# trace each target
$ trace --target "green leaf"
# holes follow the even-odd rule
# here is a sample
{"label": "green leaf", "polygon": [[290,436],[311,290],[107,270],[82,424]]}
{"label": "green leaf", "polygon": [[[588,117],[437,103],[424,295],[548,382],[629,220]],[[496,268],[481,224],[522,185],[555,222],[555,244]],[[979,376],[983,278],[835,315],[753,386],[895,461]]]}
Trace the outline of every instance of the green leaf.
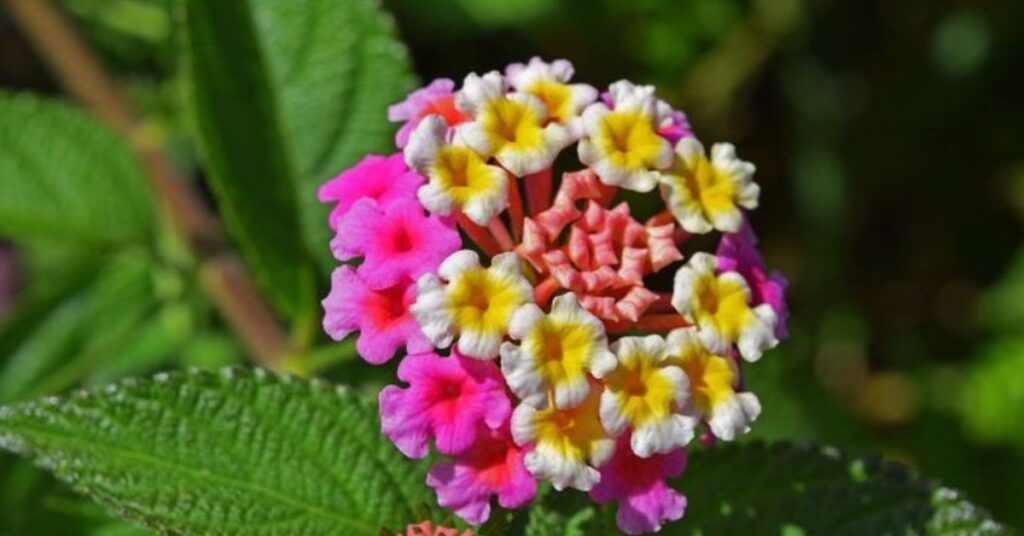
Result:
{"label": "green leaf", "polygon": [[99,391],[80,392],[66,399],[50,399],[0,409],[0,446],[33,457],[38,463],[117,514],[166,534],[297,534],[380,535],[382,527],[396,528],[431,517],[432,496],[424,484],[424,466],[407,461],[381,436],[375,407],[341,388],[272,375],[262,371],[227,369],[218,374],[197,371],[159,375],[151,380],[127,380]]}
{"label": "green leaf", "polygon": [[782,443],[770,445],[756,443],[745,445],[726,445],[697,450],[692,454],[687,472],[673,484],[688,497],[688,508],[683,520],[669,525],[664,532],[671,535],[788,534],[827,534],[832,536],[874,534],[965,535],[1005,535],[1013,532],[991,520],[987,513],[962,499],[954,492],[925,479],[913,476],[903,467],[869,458],[848,456],[832,448],[803,446]]}
{"label": "green leaf", "polygon": [[1008,443],[1024,451],[1024,391],[1020,387],[1020,380],[1024,372],[1024,337],[1012,335],[996,339],[981,348],[966,370],[962,372],[963,382],[956,405],[965,428],[972,437],[983,443]]}
{"label": "green leaf", "polygon": [[589,522],[596,516],[594,508],[585,508],[571,515],[564,514],[560,512],[546,509],[542,506],[531,509],[525,531],[525,536],[584,536],[588,534]]}
{"label": "green leaf", "polygon": [[112,353],[125,347],[128,342],[139,335],[139,328],[148,324],[155,304],[150,274],[153,269],[152,259],[144,252],[127,251],[106,261],[93,280],[60,296],[58,301],[46,300],[49,310],[23,322],[0,326],[0,349],[6,350],[0,369],[0,403],[58,392],[76,384],[100,364],[109,360]]}
{"label": "green leaf", "polygon": [[112,132],[86,113],[59,101],[18,94],[0,93],[0,178],[0,234],[20,241],[44,241],[76,245],[80,247],[100,247],[148,241],[153,225],[153,205],[143,172],[128,147]]}
{"label": "green leaf", "polygon": [[260,0],[187,0],[184,32],[190,89],[189,95],[213,188],[233,234],[281,309],[294,315],[313,304],[308,260],[316,258],[324,274],[333,264],[328,249],[327,207],[318,202],[315,191],[324,181],[370,152],[393,152],[392,127],[386,121],[386,106],[400,99],[412,82],[404,48],[397,42],[392,24],[371,0]]}
{"label": "green leaf", "polygon": [[1019,333],[1024,326],[1024,300],[1020,300],[1024,293],[1024,249],[1018,252],[1001,277],[991,289],[986,290],[979,301],[978,311],[980,319],[986,326],[1010,333]]}
{"label": "green leaf", "polygon": [[0,532],[5,536],[27,536],[50,535],[73,536],[140,536],[151,532],[126,521],[113,518],[92,501],[73,493],[50,475],[33,466],[28,461],[0,452],[0,504],[5,505],[0,510]]}

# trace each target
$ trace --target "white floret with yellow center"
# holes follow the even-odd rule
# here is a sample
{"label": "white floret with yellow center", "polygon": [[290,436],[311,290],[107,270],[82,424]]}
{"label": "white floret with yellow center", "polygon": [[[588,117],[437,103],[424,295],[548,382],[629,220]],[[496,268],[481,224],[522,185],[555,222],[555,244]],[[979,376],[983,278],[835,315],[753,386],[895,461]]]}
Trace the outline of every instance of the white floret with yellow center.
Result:
{"label": "white floret with yellow center", "polygon": [[655,454],[666,453],[689,443],[693,438],[698,419],[687,410],[691,387],[684,370],[670,362],[665,340],[656,334],[643,337],[624,337],[613,343],[612,348],[618,358],[612,367],[594,369],[595,376],[603,379],[605,386],[600,409],[601,420],[606,430],[613,435],[624,433],[629,427],[633,430],[630,440],[630,447],[637,456],[645,458]]}
{"label": "white floret with yellow center", "polygon": [[710,254],[701,252],[693,255],[687,264],[680,268],[675,276],[671,303],[685,318],[698,328],[700,338],[712,352],[725,353],[735,344],[744,359],[751,362],[759,360],[764,352],[779,344],[774,332],[777,317],[770,305],[764,303],[751,308],[751,291],[745,278],[737,272],[729,271],[720,274],[716,272],[717,258]]}
{"label": "white floret with yellow center", "polygon": [[534,95],[522,92],[508,93],[508,87],[503,76],[495,70],[482,76],[472,73],[466,77],[462,88],[455,96],[456,107],[472,119],[456,127],[458,137],[480,154],[495,158],[500,165],[518,177],[539,172],[551,166],[560,151],[574,141],[566,127],[556,122],[548,122],[548,111],[543,102]]}
{"label": "white floret with yellow center", "polygon": [[603,101],[592,104],[583,111],[582,120],[584,134],[578,146],[579,159],[594,170],[604,183],[640,192],[650,192],[660,181],[661,171],[671,166],[674,157],[671,145],[657,133],[658,123],[658,103],[652,87],[617,84],[612,84],[614,106],[611,110]]}
{"label": "white floret with yellow center", "polygon": [[558,59],[548,63],[535,56],[527,64],[515,63],[506,68],[506,75],[510,85],[517,91],[535,96],[545,105],[549,119],[566,126],[575,139],[579,138],[581,132],[580,115],[584,108],[595,101],[598,95],[597,90],[592,86],[580,83],[570,84],[575,69],[568,60]]}
{"label": "white floret with yellow center", "polygon": [[566,408],[578,405],[588,395],[590,388],[588,373],[592,366],[605,367],[614,366],[615,357],[609,350],[604,325],[598,318],[581,306],[573,293],[566,293],[553,299],[550,313],[546,313],[534,303],[523,305],[513,315],[509,328],[510,337],[521,342],[517,345],[507,341],[500,347],[501,367],[510,389],[525,402],[539,408],[544,406],[552,396],[557,408]]}
{"label": "white floret with yellow center", "polygon": [[[619,99],[624,99],[637,92],[648,93],[652,95],[656,95],[656,88],[652,85],[638,85],[626,79],[622,79],[612,83],[609,87],[609,94],[614,104]],[[672,116],[673,108],[666,102],[660,99],[655,98],[654,117],[655,129],[670,126],[673,120]]]}
{"label": "white floret with yellow center", "polygon": [[661,193],[666,205],[686,232],[697,234],[707,233],[713,229],[723,232],[738,232],[743,222],[742,209],[752,210],[758,206],[760,187],[753,180],[755,165],[737,158],[734,145],[727,143],[719,143],[712,146],[710,160],[706,155],[704,146],[694,137],[684,137],[677,142],[675,150],[676,158],[671,170],[662,174]]}
{"label": "white floret with yellow center", "polygon": [[761,405],[755,394],[748,392],[737,392],[740,377],[737,363],[729,355],[718,355],[709,351],[700,339],[697,328],[692,327],[678,328],[669,333],[667,340],[671,362],[682,368],[689,379],[691,390],[691,404],[706,422],[714,435],[721,440],[730,441],[739,435],[749,432],[750,426],[761,413]]}
{"label": "white floret with yellow center", "polygon": [[423,119],[412,133],[404,150],[405,162],[413,169],[428,179],[427,184],[421,186],[417,193],[421,203],[431,213],[446,216],[459,212],[478,225],[485,225],[507,207],[508,178],[506,172],[499,167],[487,164],[487,160],[472,148],[457,141],[448,142],[448,124],[441,116],[432,115]]}
{"label": "white floret with yellow center", "polygon": [[610,460],[615,448],[615,441],[602,426],[599,416],[599,407],[601,396],[601,385],[595,384],[580,404],[571,408],[558,408],[552,402],[541,409],[524,402],[514,410],[511,419],[511,430],[514,441],[521,446],[534,446],[524,458],[524,464],[528,471],[536,477],[550,481],[557,491],[569,487],[584,491],[588,491],[601,480],[598,468]]}
{"label": "white floret with yellow center", "polygon": [[424,274],[417,282],[417,299],[409,309],[427,338],[436,348],[447,348],[458,337],[457,348],[465,356],[486,360],[493,359],[498,355],[501,342],[507,334],[512,315],[519,307],[533,299],[533,289],[522,273],[520,259],[515,253],[503,253],[495,256],[489,267],[482,267],[478,254],[471,250],[461,250],[454,253],[442,262],[436,274]]}

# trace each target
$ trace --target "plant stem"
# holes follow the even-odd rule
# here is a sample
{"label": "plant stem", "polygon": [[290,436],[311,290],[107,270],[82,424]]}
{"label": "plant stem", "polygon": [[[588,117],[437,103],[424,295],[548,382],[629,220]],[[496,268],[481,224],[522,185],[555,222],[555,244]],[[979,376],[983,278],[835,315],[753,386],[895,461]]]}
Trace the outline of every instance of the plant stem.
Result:
{"label": "plant stem", "polygon": [[220,222],[207,208],[199,196],[165,156],[157,142],[143,134],[142,122],[111,77],[107,74],[98,57],[62,13],[47,0],[7,0],[7,7],[13,18],[67,92],[85,105],[126,140],[145,170],[147,180],[164,215],[200,261],[200,280],[222,316],[259,364],[273,370],[281,369],[288,347],[286,333],[257,289],[245,267],[228,247]]}

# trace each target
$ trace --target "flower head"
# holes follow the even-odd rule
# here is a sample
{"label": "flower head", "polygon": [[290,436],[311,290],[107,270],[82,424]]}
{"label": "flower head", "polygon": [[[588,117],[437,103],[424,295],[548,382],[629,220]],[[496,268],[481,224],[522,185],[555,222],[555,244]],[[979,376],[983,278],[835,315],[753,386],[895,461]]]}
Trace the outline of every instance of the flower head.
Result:
{"label": "flower head", "polygon": [[522,275],[519,258],[515,254],[507,253],[495,256],[490,267],[485,268],[480,265],[479,256],[471,250],[461,250],[448,257],[441,265],[436,275],[427,273],[418,280],[418,299],[411,309],[427,338],[438,348],[448,347],[457,336],[457,348],[465,355],[480,359],[492,359],[498,355],[500,345],[507,332],[514,311],[533,298],[532,288]]}
{"label": "flower head", "polygon": [[473,119],[459,127],[458,134],[465,143],[481,154],[494,157],[503,167],[516,176],[522,176],[538,172],[550,166],[559,152],[573,140],[568,130],[558,122],[548,122],[548,109],[541,99],[529,93],[507,93],[507,84],[503,76],[495,70],[482,76],[473,73],[466,77],[462,90],[456,96],[456,106]]}
{"label": "flower head", "polygon": [[715,355],[706,349],[694,327],[676,329],[670,333],[667,340],[672,363],[676,364],[686,372],[691,388],[691,402],[716,437],[730,442],[738,435],[749,431],[751,423],[759,416],[761,409],[760,402],[753,393],[738,391],[740,375],[737,363],[729,355]]}
{"label": "flower head", "polygon": [[459,456],[452,462],[440,462],[431,468],[427,477],[427,484],[436,490],[439,504],[454,511],[457,515],[469,523],[478,524],[485,522],[490,516],[490,496],[497,496],[498,503],[502,508],[511,509],[522,507],[534,497],[537,487],[536,479],[524,467],[525,450],[513,443],[507,424],[499,428],[482,430],[473,449]]}
{"label": "flower head", "polygon": [[409,310],[416,296],[415,284],[410,280],[400,281],[391,286],[374,290],[361,278],[351,266],[342,266],[333,271],[331,292],[322,302],[325,313],[323,324],[325,331],[335,340],[340,341],[355,331],[359,332],[356,347],[357,352],[368,362],[376,365],[389,361],[401,347],[405,346],[410,353],[429,351],[433,347],[423,334]]}
{"label": "flower head", "polygon": [[693,438],[696,419],[685,411],[690,395],[689,381],[682,369],[670,363],[666,343],[660,336],[651,335],[644,337],[624,337],[612,344],[618,360],[609,367],[595,370],[595,375],[605,381],[605,389],[601,399],[600,416],[605,429],[616,436],[629,428],[633,429],[631,444],[632,451],[641,457],[667,452],[686,445]]}
{"label": "flower head", "polygon": [[752,304],[756,306],[766,302],[776,314],[775,337],[780,340],[788,336],[787,321],[789,313],[785,300],[785,293],[788,283],[785,277],[777,271],[767,273],[762,259],[757,247],[757,238],[749,221],[745,221],[738,232],[723,234],[716,252],[719,272],[735,271],[739,273],[750,283],[752,295]]}
{"label": "flower head", "polygon": [[534,475],[549,481],[558,490],[570,487],[586,492],[600,481],[600,474],[596,468],[605,463],[614,451],[615,443],[602,426],[599,417],[600,386],[593,385],[587,397],[576,407],[561,409],[550,403],[543,409],[538,409],[527,403],[522,403],[514,410],[511,423],[513,437],[516,443],[523,446],[532,446],[533,450],[526,455],[525,466]]}
{"label": "flower head", "polygon": [[361,277],[374,288],[389,286],[403,279],[415,279],[421,274],[435,270],[444,259],[460,247],[461,239],[451,223],[436,216],[426,216],[421,205],[413,199],[400,199],[380,209],[373,201],[363,200],[355,204],[344,220],[332,245],[335,254],[339,259],[346,260],[360,256],[364,259],[358,270]]}
{"label": "flower head", "polygon": [[[595,502],[618,501],[618,527],[630,534],[656,530],[683,515],[687,499],[670,487],[668,479],[681,475],[696,426],[705,423],[708,436],[730,441],[747,432],[760,413],[760,401],[742,387],[749,365],[785,335],[784,277],[765,270],[747,214],[760,200],[753,165],[738,159],[731,144],[716,144],[706,156],[684,113],[657,97],[654,87],[620,80],[603,92],[574,80],[570,61],[533,58],[500,71],[467,75],[460,88],[449,79],[437,79],[389,109],[388,118],[402,124],[395,141],[402,155],[369,157],[323,186],[320,199],[336,203],[330,219],[335,257],[353,264],[335,270],[331,292],[324,301],[324,329],[336,340],[358,330],[357,350],[369,363],[380,364],[399,354],[398,384],[385,387],[379,394],[382,431],[407,457],[423,458],[433,451],[440,456],[426,477],[440,504],[473,525],[487,521],[494,496],[502,508],[520,508],[533,498],[540,480],[589,492]],[[698,250],[708,240],[688,244],[694,234],[722,232],[715,256],[697,251],[684,260],[682,250]],[[453,529],[411,524],[410,535],[459,536]],[[555,178],[555,161],[559,168],[578,169]]]}
{"label": "flower head", "polygon": [[575,70],[568,60],[558,60],[548,63],[535,56],[527,64],[517,63],[507,66],[506,76],[511,86],[516,90],[535,96],[545,105],[549,119],[571,127],[569,131],[578,130],[578,125],[573,124],[578,118],[584,107],[595,101],[597,97],[597,90],[588,84],[569,84]]}
{"label": "flower head", "polygon": [[614,104],[611,110],[604,102],[597,102],[587,107],[583,114],[584,135],[579,144],[579,157],[582,162],[592,168],[604,183],[640,192],[649,192],[659,183],[662,171],[671,165],[673,158],[672,148],[668,141],[658,135],[657,130],[659,122],[657,100],[650,86],[630,86],[613,85],[611,89]]}
{"label": "flower head", "polygon": [[689,137],[680,139],[676,146],[677,159],[672,170],[662,175],[661,192],[666,204],[686,231],[694,234],[705,233],[713,229],[725,232],[737,232],[743,220],[741,208],[752,209],[757,207],[760,189],[752,179],[755,168],[753,164],[737,158],[733,144],[724,143],[712,145],[710,160],[705,154],[704,147],[696,138]]}
{"label": "flower head", "polygon": [[729,271],[722,273],[716,273],[717,259],[708,253],[697,253],[676,273],[672,298],[672,305],[689,320],[698,326],[701,339],[708,348],[715,352],[727,352],[731,345],[736,344],[741,355],[748,361],[756,361],[767,350],[779,343],[774,334],[776,319],[773,309],[767,304],[752,306],[750,289],[746,280],[737,272]]}
{"label": "flower head", "polygon": [[666,479],[680,476],[685,469],[687,458],[685,450],[680,448],[665,454],[658,454],[643,458],[633,453],[629,447],[630,435],[625,433],[619,437],[614,456],[609,462],[600,467],[601,480],[590,492],[591,498],[600,504],[618,500],[616,519],[618,527],[629,535],[660,531],[663,522],[681,519],[687,504],[685,497],[667,485]]}
{"label": "flower head", "polygon": [[487,160],[465,144],[448,142],[448,125],[440,116],[432,115],[423,119],[411,135],[405,150],[405,158],[409,165],[427,177],[429,182],[418,190],[418,198],[425,208],[432,213],[446,216],[458,212],[480,225],[485,225],[507,206],[508,179],[505,171],[498,167],[487,164]]}
{"label": "flower head", "polygon": [[372,155],[365,157],[357,164],[322,185],[318,193],[319,201],[336,203],[329,216],[329,224],[332,230],[336,230],[341,220],[357,201],[372,200],[384,208],[393,201],[403,199],[415,199],[417,191],[425,181],[423,177],[409,169],[403,160],[401,152],[387,157]]}
{"label": "flower head", "polygon": [[547,404],[550,392],[557,407],[564,408],[579,404],[589,392],[590,384],[587,374],[593,364],[601,364],[615,359],[608,349],[607,339],[602,322],[580,306],[575,296],[571,293],[555,297],[549,314],[545,314],[540,307],[532,303],[520,307],[513,315],[508,333],[521,344],[504,343],[500,349],[502,369],[511,390],[525,402],[540,408]]}
{"label": "flower head", "polygon": [[454,81],[444,78],[434,80],[426,86],[412,92],[403,102],[390,106],[388,110],[388,120],[395,122],[404,122],[396,135],[396,145],[400,148],[405,147],[411,133],[425,117],[432,115],[440,116],[446,122],[449,127],[453,127],[465,121],[466,117],[455,106]]}
{"label": "flower head", "polygon": [[476,443],[482,425],[495,430],[507,422],[511,410],[499,369],[492,363],[469,359],[455,353],[450,357],[442,357],[432,353],[408,355],[399,366],[398,378],[410,385],[406,388],[387,386],[380,393],[380,408],[383,431],[406,456],[422,459],[427,453],[427,442],[432,436],[439,452],[450,455],[461,454]]}

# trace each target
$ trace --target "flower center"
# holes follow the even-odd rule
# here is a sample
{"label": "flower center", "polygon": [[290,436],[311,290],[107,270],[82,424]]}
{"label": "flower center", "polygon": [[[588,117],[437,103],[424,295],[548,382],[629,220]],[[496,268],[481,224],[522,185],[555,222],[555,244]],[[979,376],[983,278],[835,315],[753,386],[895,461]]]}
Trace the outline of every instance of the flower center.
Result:
{"label": "flower center", "polygon": [[407,253],[413,249],[413,241],[405,225],[400,225],[391,236],[391,248],[394,252],[401,253]]}
{"label": "flower center", "polygon": [[459,111],[455,106],[454,100],[455,100],[454,94],[452,94],[432,101],[420,111],[419,118],[421,119],[430,115],[439,115],[443,117],[449,126],[454,126],[465,121],[467,117]]}
{"label": "flower center", "polygon": [[447,145],[440,150],[437,161],[431,171],[432,179],[436,179],[439,187],[443,190],[460,206],[481,195],[492,191],[495,185],[495,178],[486,163],[478,153],[466,147]]}
{"label": "flower center", "polygon": [[683,359],[682,365],[690,382],[694,405],[703,412],[709,413],[713,407],[733,392],[733,386],[734,374],[727,358],[710,354],[703,350],[698,350]]}
{"label": "flower center", "polygon": [[695,298],[697,307],[694,314],[698,321],[709,320],[716,325],[723,335],[734,341],[749,320],[751,313],[747,300],[747,294],[741,286],[732,281],[724,280],[719,276],[707,274],[695,286]]}
{"label": "flower center", "polygon": [[441,385],[439,396],[444,401],[453,401],[459,398],[462,393],[461,384],[454,382],[447,382]]}
{"label": "flower center", "polygon": [[558,409],[553,406],[537,412],[536,419],[538,434],[538,443],[544,443],[553,447],[563,456],[570,459],[583,460],[589,454],[594,442],[607,436],[598,416],[600,395],[598,389],[592,389],[591,394],[579,406],[569,409]]}
{"label": "flower center", "polygon": [[625,379],[624,392],[633,397],[642,397],[646,395],[647,391],[647,387],[641,374],[635,373],[630,375]]}
{"label": "flower center", "polygon": [[496,490],[508,482],[516,465],[519,461],[519,452],[513,448],[509,441],[500,437],[491,437],[477,443],[468,455],[468,462],[479,471],[479,480]]}
{"label": "flower center", "polygon": [[486,312],[490,306],[490,301],[487,296],[482,293],[478,293],[471,296],[468,305],[478,310],[482,314],[486,313]]}
{"label": "flower center", "polygon": [[590,327],[584,324],[546,318],[539,322],[535,331],[530,334],[525,342],[530,346],[535,358],[535,363],[542,376],[549,384],[556,385],[577,380],[582,376],[589,361],[593,345],[594,335]]}
{"label": "flower center", "polygon": [[712,315],[716,314],[720,305],[717,285],[713,275],[701,282],[696,292],[701,309]]}
{"label": "flower center", "polygon": [[406,285],[399,284],[381,290],[373,291],[371,295],[373,316],[377,326],[383,328],[388,326],[405,316],[408,310],[407,289]]}
{"label": "flower center", "polygon": [[455,316],[455,323],[462,329],[490,333],[500,332],[504,330],[512,313],[522,302],[523,298],[514,283],[488,269],[481,268],[465,272],[452,281],[448,288],[448,308]]}
{"label": "flower center", "polygon": [[646,167],[649,162],[653,160],[664,142],[656,133],[649,118],[641,113],[625,111],[614,111],[609,113],[605,117],[596,140],[617,166],[631,168]]}
{"label": "flower center", "polygon": [[543,102],[548,111],[551,120],[560,121],[567,119],[570,113],[570,90],[567,85],[550,81],[543,80],[534,83],[524,90],[535,96]]}
{"label": "flower center", "polygon": [[510,145],[521,148],[538,146],[542,144],[542,130],[539,124],[539,118],[534,110],[527,105],[505,98],[494,100],[488,105],[483,114],[483,124],[485,129],[493,138],[499,148],[506,145]]}
{"label": "flower center", "polygon": [[706,157],[700,156],[691,170],[686,170],[681,173],[684,185],[690,193],[691,198],[698,200],[704,213],[711,214],[727,211],[734,208],[735,187],[734,182],[725,177]]}
{"label": "flower center", "polygon": [[628,357],[617,370],[606,378],[606,384],[609,390],[616,394],[619,409],[634,426],[648,421],[662,419],[670,413],[673,394],[673,389],[669,382],[659,373],[660,370],[653,361],[653,356],[640,353]]}

